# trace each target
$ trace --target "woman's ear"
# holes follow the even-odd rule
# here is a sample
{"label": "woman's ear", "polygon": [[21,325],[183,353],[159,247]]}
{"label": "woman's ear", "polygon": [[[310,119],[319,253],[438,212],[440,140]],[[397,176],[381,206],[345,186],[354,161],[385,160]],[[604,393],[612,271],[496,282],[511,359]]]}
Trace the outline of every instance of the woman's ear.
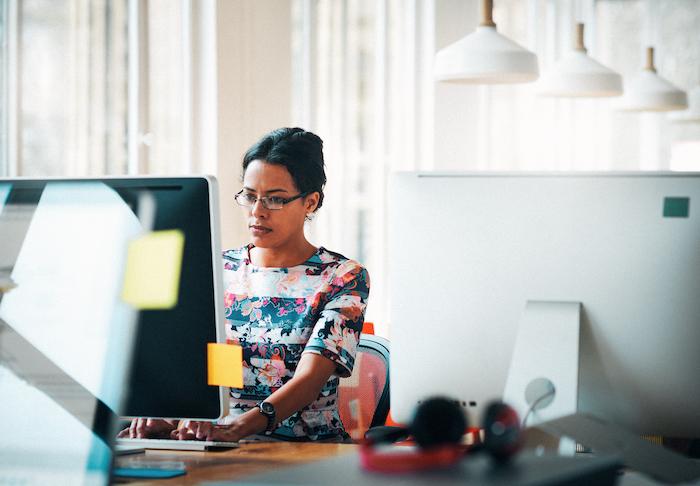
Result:
{"label": "woman's ear", "polygon": [[304,201],[307,214],[313,213],[317,208],[320,196],[318,192],[312,192],[306,196]]}

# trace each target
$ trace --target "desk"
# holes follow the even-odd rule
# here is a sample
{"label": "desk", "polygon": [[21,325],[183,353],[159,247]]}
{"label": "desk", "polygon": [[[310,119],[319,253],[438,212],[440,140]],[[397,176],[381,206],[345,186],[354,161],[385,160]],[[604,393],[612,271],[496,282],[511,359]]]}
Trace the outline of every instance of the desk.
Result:
{"label": "desk", "polygon": [[208,481],[238,480],[242,477],[287,466],[306,463],[321,459],[358,451],[358,446],[353,444],[274,442],[244,443],[239,448],[220,452],[202,452],[149,450],[144,454],[124,456],[117,459],[117,466],[125,466],[152,461],[183,462],[187,470],[187,475],[169,479],[143,480],[116,479],[113,484],[126,484],[130,486],[145,485],[165,485],[169,484],[192,485]]}
{"label": "desk", "polygon": [[[310,484],[327,486],[331,481],[337,486],[353,485],[382,486],[396,486],[432,484],[437,485],[491,484],[499,486],[517,484],[552,484],[574,478],[583,473],[594,474],[602,470],[598,464],[605,462],[609,477],[615,477],[616,462],[585,460],[574,464],[573,459],[529,458],[522,454],[508,467],[494,468],[490,459],[483,454],[461,462],[454,467],[413,473],[406,475],[396,475],[366,472],[360,468],[357,450],[359,446],[350,444],[275,443],[243,443],[240,448],[222,452],[150,451],[141,455],[119,457],[118,464],[124,466],[141,462],[182,462],[187,469],[187,475],[165,480],[118,480],[119,484],[131,486],[174,484],[194,485],[209,481],[248,481],[250,476],[261,473],[265,478],[256,478],[256,484]],[[286,471],[286,466],[301,466]],[[609,480],[599,484],[612,484]],[[328,459],[315,464],[309,464],[324,459]]]}

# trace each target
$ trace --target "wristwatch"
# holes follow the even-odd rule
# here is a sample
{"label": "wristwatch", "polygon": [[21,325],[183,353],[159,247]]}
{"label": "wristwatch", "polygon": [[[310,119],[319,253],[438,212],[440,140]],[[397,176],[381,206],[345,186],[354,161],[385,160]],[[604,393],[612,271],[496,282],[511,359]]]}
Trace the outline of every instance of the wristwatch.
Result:
{"label": "wristwatch", "polygon": [[267,426],[265,432],[266,435],[270,435],[276,427],[276,412],[273,404],[265,401],[260,402],[256,405],[261,414],[267,418]]}

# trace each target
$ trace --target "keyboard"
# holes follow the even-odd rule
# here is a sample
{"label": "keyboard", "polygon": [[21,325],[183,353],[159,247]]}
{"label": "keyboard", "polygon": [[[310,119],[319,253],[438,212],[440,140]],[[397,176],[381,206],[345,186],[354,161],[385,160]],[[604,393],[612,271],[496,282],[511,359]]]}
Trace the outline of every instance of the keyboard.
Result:
{"label": "keyboard", "polygon": [[142,439],[120,438],[116,440],[115,450],[130,448],[159,449],[164,450],[206,451],[231,449],[239,447],[239,442],[220,442],[214,441],[192,440],[162,439]]}
{"label": "keyboard", "polygon": [[114,455],[119,456],[144,453],[146,448],[142,447],[128,444],[115,444],[113,450]]}

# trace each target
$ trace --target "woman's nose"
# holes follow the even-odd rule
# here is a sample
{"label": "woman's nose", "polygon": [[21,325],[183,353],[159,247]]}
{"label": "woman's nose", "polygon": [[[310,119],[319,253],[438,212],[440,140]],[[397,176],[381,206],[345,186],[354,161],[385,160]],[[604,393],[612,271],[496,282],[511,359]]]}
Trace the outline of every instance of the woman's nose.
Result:
{"label": "woman's nose", "polygon": [[255,215],[256,216],[263,214],[265,214],[268,210],[264,206],[262,202],[262,199],[258,198],[252,206],[251,209],[251,214]]}

